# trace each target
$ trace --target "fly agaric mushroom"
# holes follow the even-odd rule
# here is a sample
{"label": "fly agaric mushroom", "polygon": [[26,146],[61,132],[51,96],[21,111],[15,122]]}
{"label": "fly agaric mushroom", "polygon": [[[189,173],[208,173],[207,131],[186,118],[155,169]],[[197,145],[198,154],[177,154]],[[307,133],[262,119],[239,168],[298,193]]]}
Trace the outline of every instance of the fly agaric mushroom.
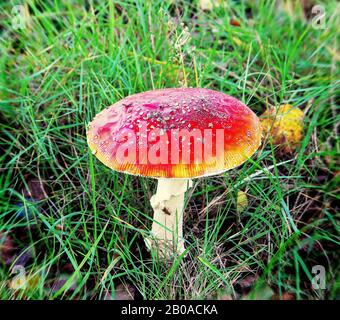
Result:
{"label": "fly agaric mushroom", "polygon": [[158,179],[157,193],[149,199],[154,211],[151,235],[145,239],[148,249],[155,248],[165,257],[170,257],[175,251],[179,254],[184,252],[183,233],[183,213],[185,192],[193,185],[191,179],[219,174],[238,166],[247,160],[258,148],[261,142],[261,129],[258,117],[246,106],[237,99],[216,91],[199,88],[176,88],[149,91],[129,96],[100,112],[89,125],[87,137],[89,146],[95,156],[108,167],[120,172]]}

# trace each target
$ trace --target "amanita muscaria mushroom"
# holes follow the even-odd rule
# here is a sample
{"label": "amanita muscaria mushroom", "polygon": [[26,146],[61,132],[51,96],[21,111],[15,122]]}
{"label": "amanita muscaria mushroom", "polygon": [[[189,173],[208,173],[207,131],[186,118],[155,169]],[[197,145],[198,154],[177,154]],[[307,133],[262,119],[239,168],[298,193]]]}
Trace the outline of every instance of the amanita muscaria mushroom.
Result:
{"label": "amanita muscaria mushroom", "polygon": [[238,100],[220,92],[199,88],[180,88],[155,90],[129,96],[117,102],[99,113],[89,125],[87,137],[91,152],[103,163],[116,171],[158,179],[157,193],[150,199],[154,212],[153,222],[150,236],[145,239],[148,249],[157,248],[161,254],[169,258],[175,251],[179,254],[184,251],[183,234],[183,213],[185,192],[193,185],[191,179],[219,174],[238,166],[247,160],[257,149],[261,142],[261,129],[258,117],[246,106]]}

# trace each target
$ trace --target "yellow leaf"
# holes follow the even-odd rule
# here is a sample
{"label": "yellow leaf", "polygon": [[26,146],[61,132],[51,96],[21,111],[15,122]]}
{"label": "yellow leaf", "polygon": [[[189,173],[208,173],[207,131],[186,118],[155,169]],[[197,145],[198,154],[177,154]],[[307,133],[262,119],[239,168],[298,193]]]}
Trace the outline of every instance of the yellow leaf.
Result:
{"label": "yellow leaf", "polygon": [[244,211],[248,206],[248,202],[247,195],[246,193],[240,190],[237,195],[237,212],[240,213]]}
{"label": "yellow leaf", "polygon": [[201,0],[199,1],[199,5],[202,11],[203,10],[211,10],[215,7],[219,7],[220,6],[222,1],[220,0]]}
{"label": "yellow leaf", "polygon": [[263,133],[266,137],[271,137],[274,144],[283,146],[284,150],[290,151],[296,148],[299,144],[302,138],[303,134],[303,112],[298,108],[294,108],[292,105],[286,104],[278,107],[277,109],[273,108],[269,109],[262,114],[261,118],[261,122]]}
{"label": "yellow leaf", "polygon": [[16,277],[12,279],[9,283],[9,288],[14,289],[12,290],[25,289],[26,287],[27,281],[26,276],[19,276],[21,277]]}
{"label": "yellow leaf", "polygon": [[26,275],[20,272],[19,273],[19,274],[13,277],[9,282],[9,288],[13,289],[14,290],[23,290],[34,289],[38,286],[40,279],[39,275]]}

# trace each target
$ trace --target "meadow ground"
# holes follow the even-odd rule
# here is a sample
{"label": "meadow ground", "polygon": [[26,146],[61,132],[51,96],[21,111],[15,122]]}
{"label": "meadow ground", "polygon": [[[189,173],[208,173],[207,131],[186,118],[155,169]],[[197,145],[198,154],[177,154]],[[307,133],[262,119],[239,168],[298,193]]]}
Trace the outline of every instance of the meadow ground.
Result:
{"label": "meadow ground", "polygon": [[[0,2],[0,106],[1,110],[0,161],[0,299],[37,299],[48,298],[81,299],[139,298],[152,299],[334,299],[339,296],[339,214],[337,205],[339,132],[337,109],[339,101],[339,8],[336,1],[324,1],[325,20],[317,24],[312,9],[314,1],[303,1],[303,6],[295,1],[226,1],[227,5],[201,11],[198,1],[27,1]],[[184,233],[189,256],[165,263],[154,257],[146,250],[142,237],[152,225],[149,200],[155,189],[155,180],[130,176],[115,172],[101,164],[89,151],[86,141],[86,126],[96,113],[127,95],[156,88],[184,86],[205,87],[221,91],[241,99],[259,116],[268,108],[288,103],[304,111],[304,135],[299,147],[291,152],[284,152],[268,138],[252,159],[238,168],[217,176],[195,180],[187,198]],[[312,287],[315,265],[325,269],[324,288]],[[236,198],[239,190],[246,192],[249,204],[242,210],[236,210]]]}

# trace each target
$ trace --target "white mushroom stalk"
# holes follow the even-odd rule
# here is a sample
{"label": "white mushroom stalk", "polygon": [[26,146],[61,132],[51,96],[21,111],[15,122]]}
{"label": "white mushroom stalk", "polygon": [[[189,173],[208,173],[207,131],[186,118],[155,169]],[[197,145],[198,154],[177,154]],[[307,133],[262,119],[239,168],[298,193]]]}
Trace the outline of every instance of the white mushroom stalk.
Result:
{"label": "white mushroom stalk", "polygon": [[150,202],[154,211],[152,228],[150,236],[144,239],[149,250],[156,250],[162,257],[169,258],[174,254],[182,254],[185,250],[183,235],[183,214],[185,195],[186,191],[192,186],[192,181],[189,179],[158,179],[157,193],[151,197]]}

